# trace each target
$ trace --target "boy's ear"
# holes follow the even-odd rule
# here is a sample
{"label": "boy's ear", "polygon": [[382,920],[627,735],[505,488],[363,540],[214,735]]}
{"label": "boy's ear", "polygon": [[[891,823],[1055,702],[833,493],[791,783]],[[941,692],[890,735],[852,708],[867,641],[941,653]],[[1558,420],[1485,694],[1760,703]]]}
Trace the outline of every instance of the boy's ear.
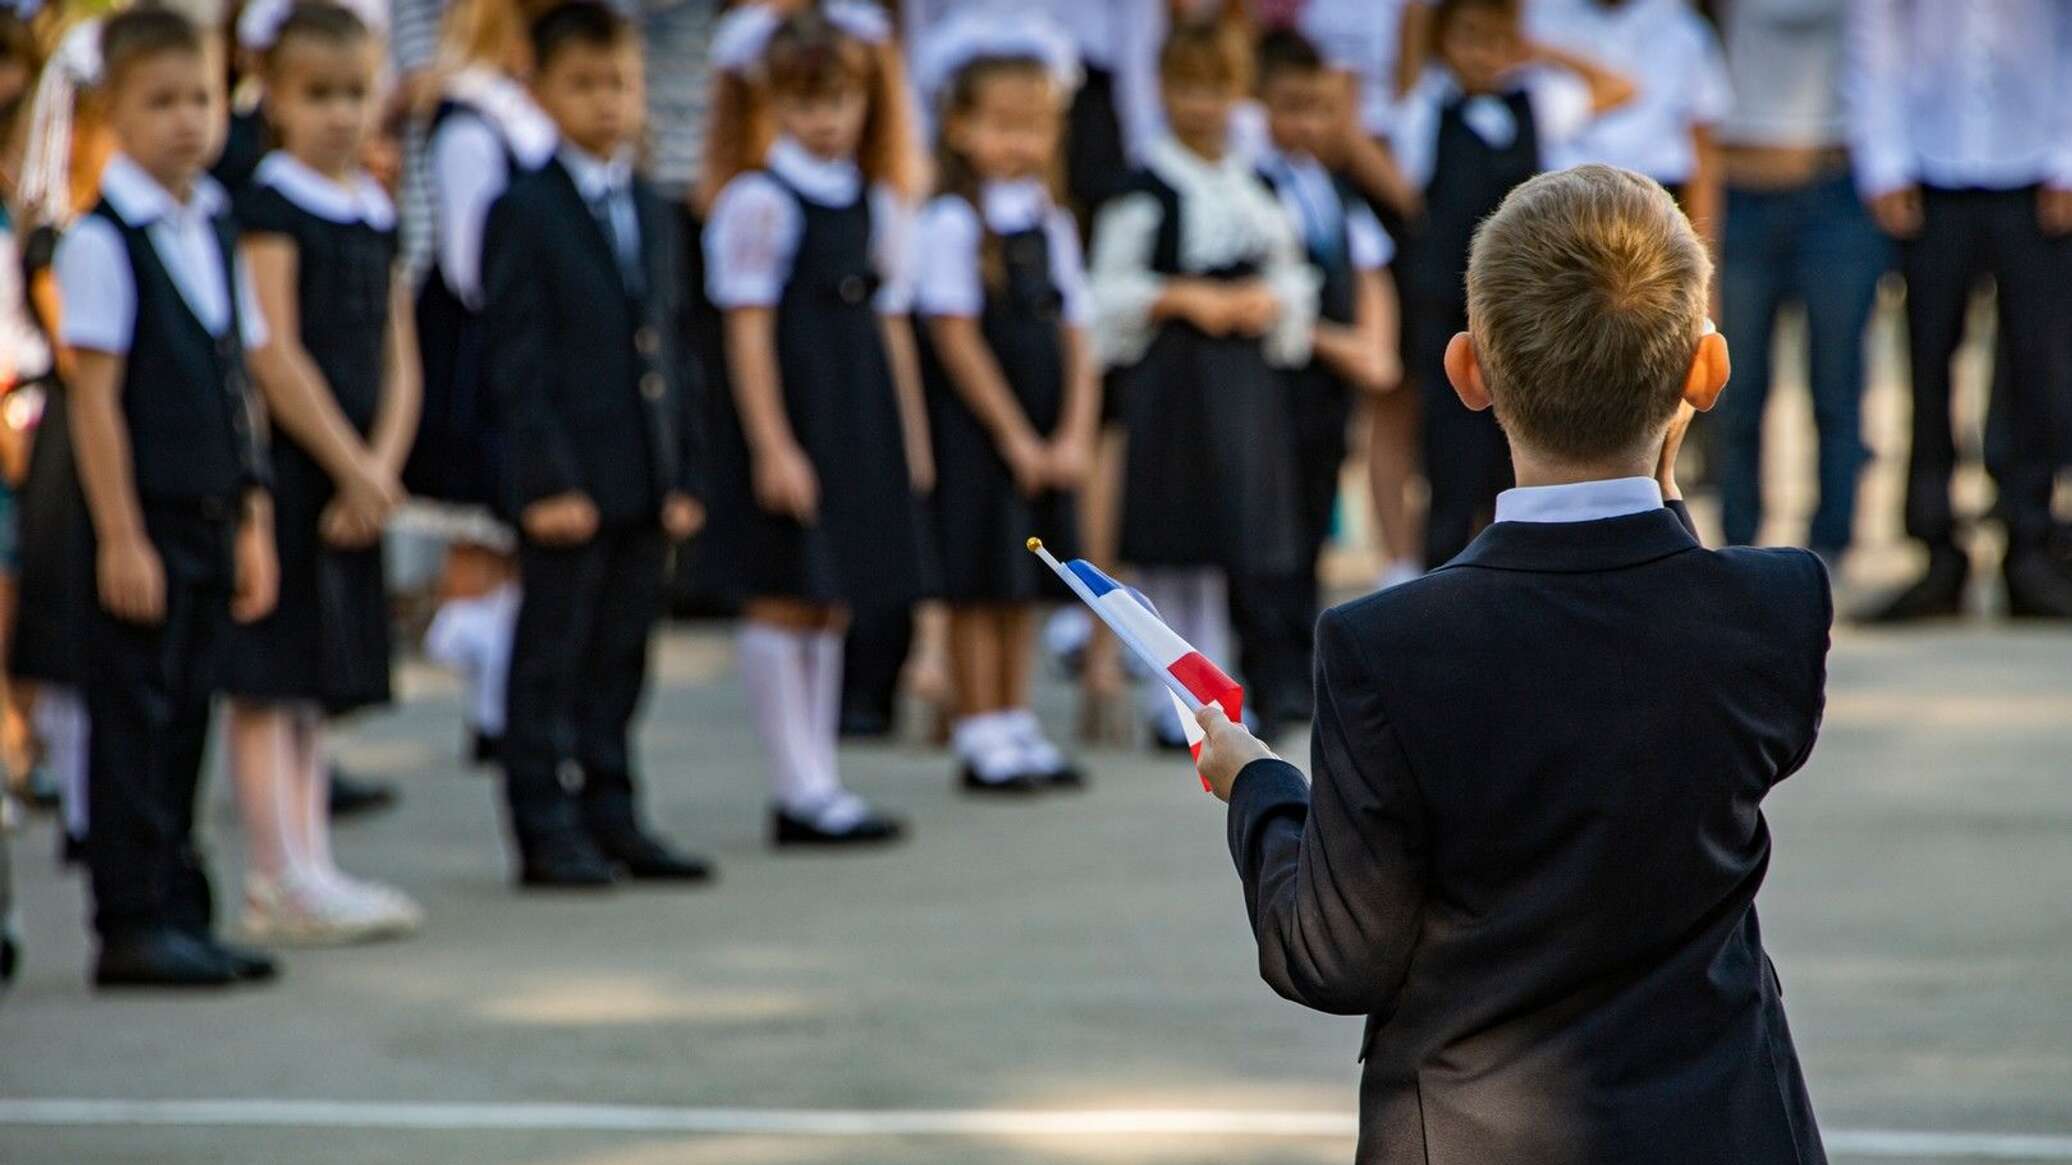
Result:
{"label": "boy's ear", "polygon": [[1470,333],[1464,331],[1456,334],[1450,341],[1444,357],[1444,366],[1450,382],[1463,405],[1471,411],[1478,412],[1489,409],[1493,405]]}
{"label": "boy's ear", "polygon": [[1699,344],[1684,386],[1682,399],[1699,412],[1709,412],[1715,405],[1731,376],[1731,361],[1726,338],[1708,327]]}

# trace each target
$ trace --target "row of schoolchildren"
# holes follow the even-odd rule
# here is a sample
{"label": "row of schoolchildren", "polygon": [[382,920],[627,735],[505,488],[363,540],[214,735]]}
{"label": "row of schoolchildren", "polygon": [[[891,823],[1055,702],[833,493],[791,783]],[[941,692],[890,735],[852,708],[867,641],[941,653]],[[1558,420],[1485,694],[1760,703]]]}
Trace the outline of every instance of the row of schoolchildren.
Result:
{"label": "row of schoolchildren", "polygon": [[[247,920],[280,937],[390,933],[416,924],[407,899],[338,873],[325,850],[317,743],[323,715],[385,696],[388,651],[375,536],[397,501],[414,433],[452,438],[433,464],[489,463],[487,498],[518,526],[521,592],[501,754],[523,883],[604,886],[620,874],[697,882],[710,872],[641,826],[626,730],[640,695],[667,544],[711,521],[703,556],[744,607],[739,656],[773,779],[778,844],[882,843],[901,826],[841,787],[833,748],[846,612],[947,597],[966,789],[1016,793],[1078,783],[1027,709],[1032,604],[1044,580],[1018,543],[1032,529],[1070,549],[1073,488],[1089,480],[1102,415],[1128,435],[1119,531],[1102,551],[1134,566],[1171,621],[1211,654],[1224,654],[1229,610],[1246,629],[1245,662],[1275,709],[1300,701],[1319,547],[1343,450],[1347,385],[1387,383],[1385,235],[1314,159],[1330,98],[1321,62],[1297,37],[1272,40],[1262,63],[1273,152],[1233,150],[1232,113],[1254,87],[1251,44],[1230,22],[1179,25],[1159,58],[1168,137],[1148,150],[1143,175],[1101,211],[1091,280],[1082,280],[1072,226],[1048,195],[1072,69],[1011,26],[973,26],[940,75],[939,195],[922,213],[926,277],[909,272],[901,196],[913,188],[900,63],[883,22],[861,6],[743,11],[714,49],[727,78],[714,122],[706,289],[724,321],[708,430],[678,353],[673,218],[629,168],[638,67],[630,32],[608,9],[576,2],[538,15],[524,44],[531,90],[490,69],[455,75],[432,139],[443,263],[414,314],[392,307],[393,211],[357,165],[376,65],[365,27],[338,8],[296,6],[261,31],[267,121],[279,142],[241,196],[242,261],[204,166],[215,136],[202,40],[179,16],[153,8],[118,15],[99,33],[100,89],[119,152],[103,169],[99,204],[68,231],[56,261],[64,367],[100,601],[87,618],[89,844],[102,982],[221,982],[271,973],[267,960],[209,937],[207,886],[189,839],[212,690],[233,693],[232,755],[256,830]],[[1617,100],[1616,83],[1577,60],[1575,81],[1509,99],[1511,138],[1470,127],[1457,100],[1434,113],[1430,202],[1459,221],[1417,234],[1410,303],[1438,322],[1454,316],[1469,224],[1538,166],[1534,133],[1560,101],[1575,121]],[[1488,0],[1441,5],[1437,43],[1468,95],[1494,94],[1519,62],[1515,7]],[[1470,524],[1500,484],[1501,438],[1460,412],[1435,467],[1434,510]],[[412,320],[422,321],[428,424],[414,425]],[[455,420],[494,401],[496,450]],[[473,160],[471,194],[458,197],[456,158]],[[1102,404],[1095,358],[1117,373]]]}

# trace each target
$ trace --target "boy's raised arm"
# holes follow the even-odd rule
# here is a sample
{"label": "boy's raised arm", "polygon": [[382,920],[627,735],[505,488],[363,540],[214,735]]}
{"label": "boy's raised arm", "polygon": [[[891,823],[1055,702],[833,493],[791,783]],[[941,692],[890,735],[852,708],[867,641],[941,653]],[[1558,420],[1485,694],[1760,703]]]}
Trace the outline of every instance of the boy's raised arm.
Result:
{"label": "boy's raised arm", "polygon": [[1423,811],[1406,759],[1374,695],[1358,645],[1336,614],[1327,612],[1319,624],[1317,716],[1314,733],[1311,784],[1286,762],[1264,759],[1248,767],[1232,789],[1227,831],[1258,945],[1261,976],[1283,997],[1323,1012],[1350,1015],[1387,1014],[1393,1007],[1418,935],[1427,875]]}

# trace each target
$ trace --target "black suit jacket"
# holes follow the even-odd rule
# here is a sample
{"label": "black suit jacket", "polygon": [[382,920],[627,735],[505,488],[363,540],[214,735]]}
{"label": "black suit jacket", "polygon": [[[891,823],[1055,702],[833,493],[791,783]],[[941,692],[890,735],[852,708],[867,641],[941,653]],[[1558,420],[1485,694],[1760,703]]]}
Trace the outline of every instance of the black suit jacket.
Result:
{"label": "black suit jacket", "polygon": [[499,406],[498,421],[507,445],[505,495],[514,515],[536,500],[577,489],[589,494],[606,523],[654,518],[668,491],[701,492],[702,438],[696,369],[685,359],[677,312],[682,287],[675,211],[641,180],[633,184],[646,286],[639,300],[629,295],[610,244],[562,163],[556,160],[515,180],[492,208],[485,227],[483,270],[487,376]]}
{"label": "black suit jacket", "polygon": [[1366,1165],[1805,1165],[1825,1158],[1753,904],[1771,852],[1760,800],[1807,760],[1821,718],[1832,602],[1824,567],[1805,551],[1702,549],[1676,509],[1592,522],[1494,525],[1445,569],[1325,613],[1318,628],[1313,784],[1283,761],[1257,761],[1237,777],[1228,816],[1229,842],[1243,880],[1263,977],[1285,997],[1326,1012],[1367,1015],[1358,1161]]}

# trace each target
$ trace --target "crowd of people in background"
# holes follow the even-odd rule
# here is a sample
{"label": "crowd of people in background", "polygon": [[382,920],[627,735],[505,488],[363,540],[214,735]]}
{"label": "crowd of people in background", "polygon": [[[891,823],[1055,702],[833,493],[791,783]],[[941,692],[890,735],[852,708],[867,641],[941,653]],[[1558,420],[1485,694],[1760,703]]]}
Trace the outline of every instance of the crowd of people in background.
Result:
{"label": "crowd of people in background", "polygon": [[[906,822],[844,787],[838,739],[889,732],[902,683],[938,704],[957,791],[1008,800],[1082,789],[1090,778],[1032,707],[1031,685],[1045,651],[1077,669],[1098,731],[1133,683],[1117,644],[1092,632],[1023,539],[1124,572],[1184,638],[1241,671],[1262,736],[1309,720],[1320,555],[1343,527],[1349,462],[1380,552],[1379,588],[1443,567],[1486,527],[1512,471],[1504,430],[1448,387],[1475,227],[1533,174],[1592,161],[1630,168],[1668,188],[1718,256],[1713,315],[1736,360],[1732,391],[1694,431],[1732,543],[1765,533],[1763,438],[1779,315],[1801,304],[1818,450],[1818,502],[1802,540],[1839,572],[1856,529],[1867,328],[1883,281],[1903,278],[1913,410],[1904,523],[1928,554],[1919,580],[1852,615],[1879,623],[1959,614],[1975,562],[1968,515],[1953,504],[1952,361],[1990,276],[1999,353],[1984,444],[2011,615],[2072,619],[2072,544],[2053,505],[2072,442],[2072,5],[2047,0],[921,0],[244,0],[142,1],[114,10],[55,2],[0,14],[0,172],[8,182],[0,306],[10,771],[60,805],[67,854],[88,868],[99,985],[219,985],[271,978],[271,948],[407,936],[424,914],[404,891],[341,871],[329,843],[331,813],[393,796],[334,772],[325,724],[390,701],[399,547],[439,546],[424,654],[463,676],[467,760],[498,767],[518,884],[602,890],[626,878],[699,885],[714,873],[647,820],[633,735],[657,619],[671,605],[738,617],[737,664],[766,764],[775,848],[870,849],[900,840]],[[216,705],[246,839],[235,943],[221,937],[193,818]],[[1154,747],[1187,749],[1161,685],[1142,680],[1138,719]]]}

